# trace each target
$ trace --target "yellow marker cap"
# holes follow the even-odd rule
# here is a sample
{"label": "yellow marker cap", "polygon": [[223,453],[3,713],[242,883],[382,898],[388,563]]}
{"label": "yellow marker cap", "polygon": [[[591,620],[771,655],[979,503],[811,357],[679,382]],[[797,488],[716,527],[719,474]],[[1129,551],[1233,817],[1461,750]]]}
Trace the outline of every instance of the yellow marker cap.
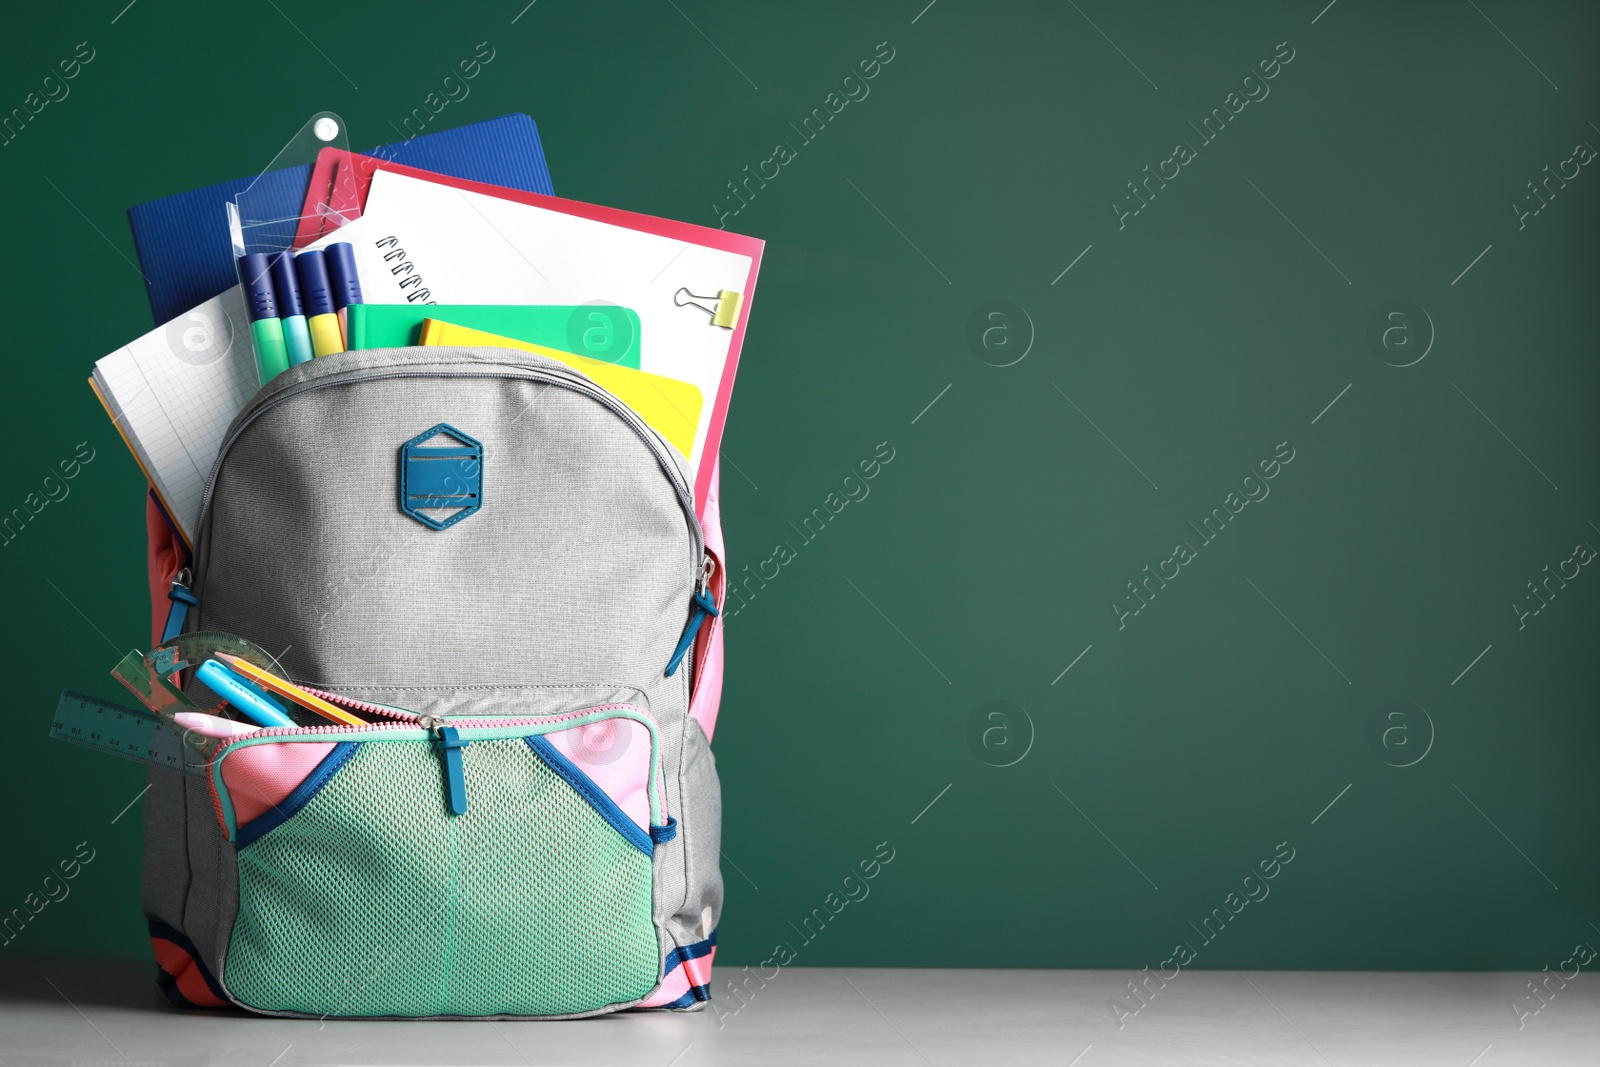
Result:
{"label": "yellow marker cap", "polygon": [[307,322],[311,337],[313,353],[317,358],[345,351],[337,317],[333,314],[323,314],[308,318]]}

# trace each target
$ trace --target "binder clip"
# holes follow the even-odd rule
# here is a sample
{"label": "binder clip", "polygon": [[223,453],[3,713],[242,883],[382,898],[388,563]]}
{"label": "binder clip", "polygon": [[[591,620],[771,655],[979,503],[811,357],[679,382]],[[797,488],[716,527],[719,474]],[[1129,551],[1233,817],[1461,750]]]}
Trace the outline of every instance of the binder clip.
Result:
{"label": "binder clip", "polygon": [[[695,295],[686,288],[679,288],[674,295],[675,306],[694,306],[708,313],[711,317],[711,325],[731,330],[737,321],[743,298],[741,293],[722,289],[716,297]],[[709,306],[699,301],[710,301],[715,306]]]}

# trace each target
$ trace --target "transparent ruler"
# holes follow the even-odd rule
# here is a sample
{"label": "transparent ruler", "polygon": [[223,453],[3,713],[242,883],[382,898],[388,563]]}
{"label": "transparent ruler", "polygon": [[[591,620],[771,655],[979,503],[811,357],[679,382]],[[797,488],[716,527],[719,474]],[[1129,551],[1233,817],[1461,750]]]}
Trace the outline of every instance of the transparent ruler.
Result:
{"label": "transparent ruler", "polygon": [[207,774],[207,758],[183,741],[178,732],[148,712],[133,709],[68,689],[63,689],[49,732],[51,737],[79,744],[95,750],[200,777]]}

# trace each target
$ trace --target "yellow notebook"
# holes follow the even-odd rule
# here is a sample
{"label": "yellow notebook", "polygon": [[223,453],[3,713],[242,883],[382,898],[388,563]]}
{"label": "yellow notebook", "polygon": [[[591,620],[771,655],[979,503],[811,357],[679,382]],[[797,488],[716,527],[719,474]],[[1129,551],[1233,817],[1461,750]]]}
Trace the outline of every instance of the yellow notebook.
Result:
{"label": "yellow notebook", "polygon": [[703,396],[699,388],[687,382],[572,354],[536,344],[489,333],[428,318],[422,324],[420,343],[425,346],[502,347],[535,353],[558,361],[578,370],[629,407],[686,457],[690,457],[703,403]]}

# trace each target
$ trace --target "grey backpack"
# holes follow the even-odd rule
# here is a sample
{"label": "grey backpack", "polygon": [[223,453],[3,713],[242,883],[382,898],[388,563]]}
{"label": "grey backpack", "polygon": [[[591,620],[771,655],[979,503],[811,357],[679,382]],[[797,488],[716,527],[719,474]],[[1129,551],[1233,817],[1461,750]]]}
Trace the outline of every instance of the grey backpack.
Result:
{"label": "grey backpack", "polygon": [[153,768],[146,803],[144,903],[167,997],[185,1006],[238,1006],[273,1015],[389,1017],[572,1017],[638,1007],[693,1009],[705,1004],[721,902],[719,785],[707,737],[721,689],[721,645],[715,603],[724,580],[706,539],[720,552],[714,501],[701,527],[682,457],[630,409],[568,366],[540,356],[493,348],[406,348],[355,352],[294,367],[265,386],[228,429],[206,487],[190,587],[176,581],[173,598],[190,604],[183,632],[237,634],[267,651],[290,679],[365,723],[354,727],[297,715],[298,727],[257,730],[221,745],[204,779]]}

